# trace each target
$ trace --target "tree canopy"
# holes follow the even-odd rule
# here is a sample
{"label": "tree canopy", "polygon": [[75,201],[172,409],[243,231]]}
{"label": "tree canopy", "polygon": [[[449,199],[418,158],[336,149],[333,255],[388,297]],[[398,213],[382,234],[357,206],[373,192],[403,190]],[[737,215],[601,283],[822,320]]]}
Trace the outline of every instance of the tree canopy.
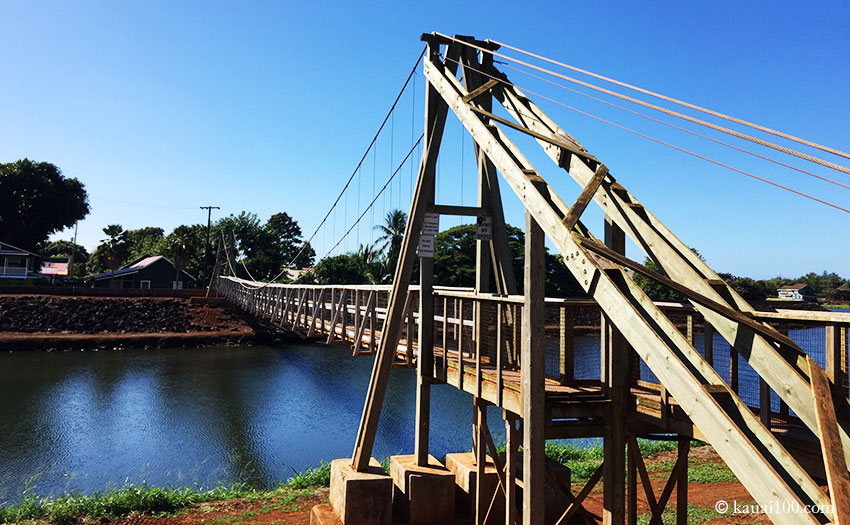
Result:
{"label": "tree canopy", "polygon": [[35,251],[44,243],[51,234],[71,226],[77,221],[83,219],[89,212],[88,196],[83,184],[75,178],[65,178],[58,167],[48,162],[34,162],[28,159],[23,159],[12,163],[0,164],[0,240],[24,249]]}

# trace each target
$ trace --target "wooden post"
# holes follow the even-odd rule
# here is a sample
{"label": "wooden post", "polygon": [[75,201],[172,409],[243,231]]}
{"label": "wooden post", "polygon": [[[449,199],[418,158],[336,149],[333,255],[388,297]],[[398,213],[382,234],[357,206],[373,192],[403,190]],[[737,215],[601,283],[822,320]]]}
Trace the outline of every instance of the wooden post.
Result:
{"label": "wooden post", "polygon": [[526,210],[525,262],[524,267],[524,299],[522,319],[522,331],[523,345],[521,359],[523,426],[523,525],[543,525],[545,518],[545,367],[545,287],[545,256],[543,231],[530,213]]}
{"label": "wooden post", "polygon": [[834,397],[839,398],[844,397],[843,392],[844,379],[843,375],[844,367],[842,361],[842,350],[840,325],[833,324],[825,326],[825,353],[826,357],[825,370],[831,386],[832,392]]}
{"label": "wooden post", "polygon": [[678,442],[678,457],[682,466],[678,473],[678,478],[676,482],[677,497],[676,506],[676,525],[687,525],[688,507],[688,457],[690,446],[690,442],[689,438],[680,436]]}
{"label": "wooden post", "polygon": [[[416,419],[415,450],[417,464],[421,466],[427,466],[429,450],[430,392],[430,387],[433,380],[434,334],[433,257],[420,257],[419,324],[418,336],[419,344],[419,356],[417,360]],[[420,198],[423,206],[427,209],[434,206],[435,200],[435,193],[436,173],[428,173],[422,183]]]}
{"label": "wooden post", "polygon": [[569,384],[574,378],[574,340],[573,333],[574,315],[573,308],[569,306],[561,306],[560,311],[559,343],[560,351],[560,384],[563,385]]}
{"label": "wooden post", "polygon": [[[602,321],[602,330],[605,335],[603,353],[606,368],[603,375],[610,399],[610,413],[603,442],[604,465],[603,524],[617,525],[625,523],[625,476],[626,418],[629,382],[629,354],[626,342],[619,330],[603,314]],[[618,253],[625,253],[625,234],[606,214],[604,226],[604,237],[606,245]]]}
{"label": "wooden post", "polygon": [[484,433],[487,423],[487,403],[482,399],[478,397],[473,398],[475,410],[475,424],[473,430],[474,441],[473,445],[475,457],[476,471],[475,504],[476,512],[475,521],[476,525],[483,525],[485,517],[489,508],[490,498],[484,491],[485,487],[483,482],[485,475],[487,459],[486,449],[487,445]]}
{"label": "wooden post", "polygon": [[[437,157],[448,110],[448,106],[433,85],[428,83],[426,94],[425,145],[414,195],[393,280],[393,288],[388,302],[387,313],[382,333],[381,342],[367,393],[352,459],[354,468],[361,472],[368,468],[380,415],[401,326],[403,305],[411,279],[419,236],[428,202],[433,202],[433,192],[426,191],[434,184]],[[429,41],[426,63],[454,71],[452,61],[460,57],[457,45],[449,45],[446,51],[446,65],[439,64],[440,51],[438,42]],[[423,290],[422,296],[432,296]],[[427,312],[422,310],[423,319]]]}
{"label": "wooden post", "polygon": [[637,475],[638,477],[637,463],[635,455],[640,453],[638,449],[632,445],[634,437],[629,437],[627,447],[627,521],[628,525],[637,525],[637,519],[638,515],[637,510]]}
{"label": "wooden post", "polygon": [[506,451],[505,455],[506,461],[505,465],[506,471],[505,475],[506,481],[505,491],[506,503],[505,509],[506,525],[514,525],[518,522],[517,509],[515,504],[517,497],[516,476],[517,472],[516,463],[520,441],[519,429],[517,428],[518,416],[506,410],[503,410],[503,416],[505,420],[506,428]]}

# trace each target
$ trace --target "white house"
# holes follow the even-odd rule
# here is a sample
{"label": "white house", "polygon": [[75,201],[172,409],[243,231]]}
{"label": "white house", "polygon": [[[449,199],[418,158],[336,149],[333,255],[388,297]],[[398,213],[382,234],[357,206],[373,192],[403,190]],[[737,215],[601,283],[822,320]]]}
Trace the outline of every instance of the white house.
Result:
{"label": "white house", "polygon": [[16,247],[4,242],[0,242],[0,279],[24,279],[36,277],[39,269],[35,266],[37,255],[31,252]]}
{"label": "white house", "polygon": [[797,283],[797,284],[783,286],[778,289],[778,298],[787,300],[806,301],[816,301],[817,299],[814,290],[809,285]]}

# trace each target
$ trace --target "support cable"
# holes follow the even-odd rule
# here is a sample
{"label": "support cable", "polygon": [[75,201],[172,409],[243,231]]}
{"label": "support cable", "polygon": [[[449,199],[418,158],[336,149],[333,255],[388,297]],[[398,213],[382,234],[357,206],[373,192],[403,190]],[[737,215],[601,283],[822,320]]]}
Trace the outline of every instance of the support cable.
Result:
{"label": "support cable", "polygon": [[802,173],[821,180],[850,190],[850,186],[834,180],[771,158],[714,138],[696,132],[669,122],[665,121],[626,107],[583,92],[519,68],[506,64],[502,64],[507,68],[525,75],[542,81],[561,88],[565,90],[641,117],[666,126],[715,143],[798,172]]}
{"label": "support cable", "polygon": [[346,237],[363,218],[368,210],[373,206],[391,183],[395,177],[406,163],[421,141],[424,136],[424,132],[412,147],[398,166],[393,172],[387,181],[374,197],[368,206],[352,225],[333,246],[320,260],[328,256]]}
{"label": "support cable", "polygon": [[[388,120],[391,118],[398,103],[410,82],[414,77],[418,67],[427,49],[426,45],[420,54],[386,115],[348,180],[330,208],[322,220],[311,235],[302,245],[300,249],[296,254],[281,270],[270,282],[273,282],[280,278],[298,259],[304,252],[319,231],[326,222],[331,213],[335,211],[337,205],[352,181],[358,170],[361,166],[369,153],[375,145]],[[262,287],[268,286],[269,283],[265,283]]]}
{"label": "support cable", "polygon": [[809,199],[845,212],[850,213],[850,210],[840,206],[795,189],[783,185],[768,179],[763,178],[748,172],[672,144],[607,120],[576,108],[536,92],[521,87],[508,81],[496,77],[479,70],[478,71],[488,77],[497,81],[558,105],[570,110],[599,121],[666,146],[676,150],[726,168],[752,178]]}
{"label": "support cable", "polygon": [[487,41],[497,45],[558,66],[627,88],[648,95],[692,109],[729,121],[742,125],[814,148],[839,156],[850,159],[850,154],[845,152],[782,132],[778,131],[703,107],[623,82],[548,58],[507,44],[492,40]]}
{"label": "support cable", "polygon": [[816,163],[846,174],[850,174],[850,168],[804,153],[715,124],[677,112],[622,94],[564,75],[494,51],[488,50],[474,44],[443,35],[439,35],[457,42],[514,62],[533,69],[608,95],[628,101],[654,110],[734,136],[811,162]]}

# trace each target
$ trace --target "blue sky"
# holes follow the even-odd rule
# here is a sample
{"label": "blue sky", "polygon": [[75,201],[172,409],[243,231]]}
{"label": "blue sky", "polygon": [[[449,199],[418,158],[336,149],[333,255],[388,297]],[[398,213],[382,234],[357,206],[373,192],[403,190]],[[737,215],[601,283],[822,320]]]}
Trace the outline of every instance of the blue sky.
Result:
{"label": "blue sky", "polygon": [[[488,4],[441,2],[3,2],[0,10],[0,163],[25,157],[52,162],[87,185],[93,213],[79,225],[79,243],[94,249],[106,224],[171,227],[207,220],[201,204],[222,206],[213,217],[252,210],[262,218],[285,210],[311,233],[355,166],[422,48],[418,35],[435,30],[503,41],[584,68],[845,150],[850,150],[850,10],[844,2],[719,2],[492,2]],[[542,100],[539,105],[608,166],[613,174],[684,241],[698,249],[715,270],[762,278],[827,270],[850,277],[850,216],[634,136]],[[850,208],[850,192],[656,125],[509,71],[518,85]],[[321,255],[371,197],[372,175],[380,186],[422,130],[422,72],[403,98],[388,130],[382,136],[335,217],[314,243]],[[470,139],[463,139],[457,119],[450,117],[439,172],[439,201],[473,205],[474,163]],[[411,169],[405,165],[389,194],[337,250],[351,250],[375,236],[369,231],[387,209],[409,206]],[[535,151],[528,156],[568,203],[581,189]],[[503,190],[508,221],[521,226],[523,209],[507,187]],[[850,176],[783,157],[789,163],[848,183]],[[589,209],[585,221],[598,230],[602,217]],[[457,219],[444,219],[443,228],[459,223]],[[537,145],[519,140],[530,153]]]}

